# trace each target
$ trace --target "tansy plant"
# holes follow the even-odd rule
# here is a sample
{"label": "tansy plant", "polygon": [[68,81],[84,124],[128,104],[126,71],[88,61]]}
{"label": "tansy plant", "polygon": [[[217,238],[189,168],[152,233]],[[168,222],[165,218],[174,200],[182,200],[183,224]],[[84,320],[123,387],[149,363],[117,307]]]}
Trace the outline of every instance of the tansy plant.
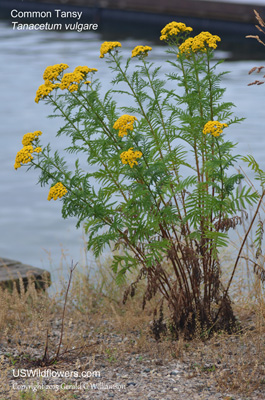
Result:
{"label": "tansy plant", "polygon": [[[79,66],[72,72],[65,72],[69,65],[61,64],[48,67],[43,74],[44,82],[37,91],[35,102],[43,101],[53,106],[55,115],[62,117],[64,124],[57,135],[70,137],[71,145],[65,149],[66,153],[84,153],[88,166],[81,166],[77,157],[74,171],[70,171],[67,165],[67,158],[57,152],[52,153],[50,144],[40,144],[40,132],[27,133],[22,142],[24,146],[17,154],[15,169],[25,164],[41,170],[39,182],[43,185],[51,185],[47,200],[61,198],[63,218],[73,216],[77,218],[77,226],[83,224],[88,235],[87,248],[93,250],[95,257],[99,256],[106,246],[123,251],[113,253],[111,266],[119,283],[125,278],[126,272],[137,268],[138,277],[128,288],[123,299],[133,296],[138,282],[143,279],[147,283],[142,305],[158,292],[170,308],[171,328],[176,335],[181,331],[191,338],[200,325],[202,330],[224,329],[231,330],[235,322],[227,289],[220,284],[220,267],[218,255],[227,242],[229,230],[242,221],[237,214],[247,203],[251,205],[258,201],[258,195],[245,187],[239,190],[239,184],[244,177],[232,168],[239,156],[232,154],[235,146],[229,138],[229,126],[240,121],[231,115],[232,104],[221,102],[224,91],[219,85],[223,73],[217,73],[217,63],[213,63],[213,52],[221,38],[206,31],[190,38],[191,28],[182,23],[172,22],[161,31],[161,40],[168,44],[169,61],[172,71],[166,76],[161,68],[148,61],[150,46],[137,46],[132,51],[132,56],[124,62],[121,52],[121,42],[104,42],[100,50],[100,57],[106,59],[113,77],[112,88],[105,95],[101,94],[100,80],[96,79],[97,69]],[[119,99],[125,95],[132,101],[129,107],[119,105],[114,99]],[[120,82],[124,88],[119,90]],[[45,143],[45,133],[42,137]]]}

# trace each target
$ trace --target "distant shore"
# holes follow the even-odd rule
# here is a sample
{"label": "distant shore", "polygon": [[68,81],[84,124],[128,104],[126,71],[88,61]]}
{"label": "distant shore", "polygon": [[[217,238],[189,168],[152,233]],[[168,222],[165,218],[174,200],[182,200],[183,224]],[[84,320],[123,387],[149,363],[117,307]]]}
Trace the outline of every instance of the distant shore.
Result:
{"label": "distant shore", "polygon": [[[0,0],[0,14],[2,18],[8,19],[12,19],[11,12],[14,10],[25,12],[37,11],[40,13],[48,13],[55,14],[51,17],[51,21],[58,20],[58,12],[78,13],[82,12],[82,17],[79,21],[94,24],[98,24],[102,29],[107,28],[109,24],[115,24],[117,28],[124,29],[125,26],[133,30],[133,26],[141,27],[160,27],[173,19],[179,19],[199,30],[204,29],[213,29],[218,33],[241,34],[247,32],[252,35],[255,31],[255,18],[253,9],[257,10],[261,16],[265,16],[265,5],[261,5],[259,1],[247,5],[245,1],[239,2],[192,0],[166,0],[162,2],[155,0],[145,0],[139,1],[129,0],[117,1],[119,0],[103,1],[88,0],[68,1],[66,5],[58,2],[34,1],[16,1]],[[24,23],[32,18],[24,16],[19,22]],[[71,16],[64,18],[64,22],[71,22]],[[36,22],[39,22],[37,18],[34,18]],[[42,16],[39,19],[43,22]],[[56,8],[57,12],[53,12]]]}

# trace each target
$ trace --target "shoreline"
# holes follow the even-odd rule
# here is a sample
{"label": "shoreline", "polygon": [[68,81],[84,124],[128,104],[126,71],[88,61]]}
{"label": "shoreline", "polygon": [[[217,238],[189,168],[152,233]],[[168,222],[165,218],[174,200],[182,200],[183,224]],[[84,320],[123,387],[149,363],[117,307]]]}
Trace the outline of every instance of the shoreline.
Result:
{"label": "shoreline", "polygon": [[[117,0],[95,2],[94,0],[82,1],[72,1],[65,4],[52,3],[44,1],[40,2],[28,1],[22,3],[18,1],[14,1],[0,0],[0,10],[2,19],[11,19],[11,11],[17,8],[21,12],[28,12],[51,13],[50,22],[58,20],[57,16],[59,11],[70,15],[65,17],[64,22],[72,22],[71,14],[76,13],[82,13],[80,21],[93,24],[97,24],[101,30],[109,29],[109,25],[113,25],[116,29],[123,30],[125,29],[130,30],[146,28],[158,29],[172,20],[180,20],[185,23],[192,26],[197,30],[205,29],[214,30],[220,34],[224,33],[236,35],[240,35],[246,32],[250,34],[256,33],[255,23],[256,22],[253,9],[257,10],[261,16],[265,15],[265,5],[256,4],[235,3],[216,1],[212,2],[204,0],[188,0],[184,2],[181,0],[168,0],[162,3],[157,0],[142,0],[144,1],[124,0],[122,3]],[[29,18],[26,17],[21,20],[22,23],[29,22]],[[37,22],[43,22],[43,17],[34,19]]]}

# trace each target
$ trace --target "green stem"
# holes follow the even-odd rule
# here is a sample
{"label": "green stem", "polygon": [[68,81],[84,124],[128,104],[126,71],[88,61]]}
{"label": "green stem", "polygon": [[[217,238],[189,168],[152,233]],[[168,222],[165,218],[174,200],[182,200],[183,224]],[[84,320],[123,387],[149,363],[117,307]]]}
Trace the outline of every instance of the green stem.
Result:
{"label": "green stem", "polygon": [[151,122],[146,113],[140,100],[138,95],[134,89],[132,85],[127,76],[121,67],[119,60],[119,59],[116,58],[115,55],[111,54],[116,64],[119,71],[122,75],[125,81],[129,87],[139,106],[141,110],[142,114],[146,120],[150,128],[151,133],[152,132],[156,145],[157,148],[159,152],[161,159],[163,159],[163,156],[161,148],[159,144],[159,141],[155,132],[152,126]]}
{"label": "green stem", "polygon": [[[51,95],[50,98],[50,99],[52,102],[59,110],[63,116],[72,126],[80,135],[85,144],[89,147],[90,150],[92,150],[90,142],[86,140],[86,139],[81,132],[71,120],[64,111],[55,100],[54,101]],[[99,154],[98,156],[100,162],[104,167],[107,172],[112,179],[113,182],[116,186],[120,192],[126,202],[127,200],[127,198],[125,194],[119,184],[115,179],[113,176],[112,172],[109,169],[107,165],[102,159],[100,160]],[[79,100],[75,95],[75,97],[79,102]],[[81,103],[80,103],[81,105],[83,104]]]}
{"label": "green stem", "polygon": [[[85,106],[85,104],[79,100],[79,99],[73,92],[72,94],[74,97],[83,108],[89,113],[90,113],[90,110],[91,110],[100,122],[102,126],[103,131],[112,139],[115,144],[116,149],[119,150],[119,147],[120,147],[121,150],[121,146],[119,146],[118,148],[118,141],[105,123],[103,119],[96,109],[93,106],[83,94],[80,90],[79,92],[78,92],[83,99],[84,99],[90,108],[90,109]],[[98,102],[102,105],[98,98],[97,97]]]}
{"label": "green stem", "polygon": [[248,229],[245,235],[238,253],[229,282],[225,291],[223,297],[221,301],[221,304],[217,313],[214,323],[212,327],[216,324],[217,320],[222,308],[224,302],[227,297],[229,289],[233,280],[236,269],[241,256],[242,251],[246,242],[255,220],[258,213],[263,200],[263,198],[265,195],[265,190],[263,190],[258,204],[254,215],[252,219]]}

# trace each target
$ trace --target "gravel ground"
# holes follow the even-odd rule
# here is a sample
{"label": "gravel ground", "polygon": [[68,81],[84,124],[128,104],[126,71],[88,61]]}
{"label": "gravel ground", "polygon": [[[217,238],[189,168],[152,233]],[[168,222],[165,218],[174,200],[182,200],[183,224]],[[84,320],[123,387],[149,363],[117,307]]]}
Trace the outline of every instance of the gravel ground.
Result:
{"label": "gravel ground", "polygon": [[[0,345],[1,372],[0,395],[0,400],[17,399],[47,399],[60,397],[62,399],[102,399],[131,400],[135,399],[160,400],[178,400],[182,399],[193,400],[265,400],[265,394],[260,387],[257,391],[250,394],[237,394],[226,392],[221,392],[215,380],[215,372],[222,369],[227,375],[235,373],[232,368],[215,360],[215,365],[206,359],[203,368],[195,363],[191,353],[184,360],[164,358],[162,353],[158,358],[156,348],[157,344],[154,339],[149,338],[152,351],[145,352],[134,351],[131,345],[133,336],[126,336],[113,333],[96,334],[91,327],[91,337],[86,339],[92,350],[88,351],[85,356],[75,357],[73,363],[73,357],[61,359],[57,364],[44,367],[32,364],[27,358],[41,358],[43,354],[43,347],[41,343],[36,343],[33,347],[27,346],[26,341],[22,343],[20,348],[12,346],[12,340],[9,339],[9,345]],[[30,387],[37,397],[19,396],[19,391],[27,393]],[[58,340],[59,334],[59,327],[52,335]],[[24,376],[29,373],[35,373],[34,377]]]}

